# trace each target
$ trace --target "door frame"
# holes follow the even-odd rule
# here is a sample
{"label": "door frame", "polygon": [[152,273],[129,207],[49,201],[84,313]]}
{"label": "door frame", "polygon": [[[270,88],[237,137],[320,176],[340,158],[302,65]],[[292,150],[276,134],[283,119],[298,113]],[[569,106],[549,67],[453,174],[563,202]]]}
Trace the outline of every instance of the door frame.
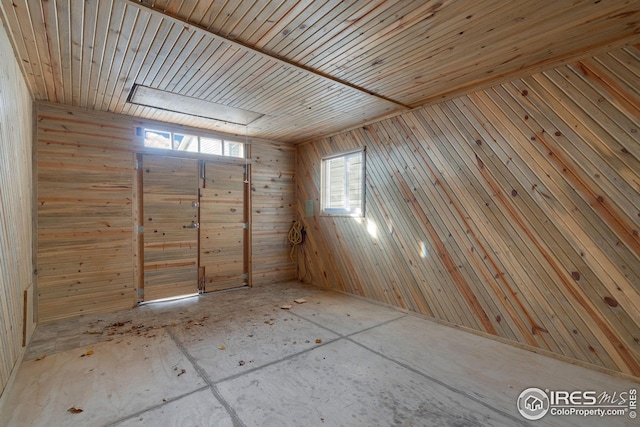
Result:
{"label": "door frame", "polygon": [[[142,151],[132,154],[134,181],[132,189],[132,214],[133,242],[134,290],[134,306],[144,303],[144,222],[143,195],[144,189],[142,160],[144,156],[152,155],[164,157],[170,157],[187,158],[199,160],[198,164],[199,189],[202,185],[202,169],[204,161],[215,162],[222,164],[244,165],[245,177],[245,201],[244,206],[246,219],[248,226],[245,230],[244,241],[244,269],[247,275],[246,287],[253,287],[252,250],[252,173],[251,144],[246,143],[244,149],[246,158],[242,159],[229,157],[205,156],[192,153],[177,153],[172,151],[167,153],[163,150],[146,148]],[[195,289],[200,293],[202,274],[198,250],[198,276]],[[198,231],[198,249],[200,245],[200,235]],[[198,218],[201,216],[198,208]]]}

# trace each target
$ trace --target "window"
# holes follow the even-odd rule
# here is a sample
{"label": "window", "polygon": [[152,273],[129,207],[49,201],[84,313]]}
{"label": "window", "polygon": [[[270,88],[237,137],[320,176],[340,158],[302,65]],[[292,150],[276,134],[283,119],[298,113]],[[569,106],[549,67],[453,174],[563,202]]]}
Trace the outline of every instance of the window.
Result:
{"label": "window", "polygon": [[148,147],[187,152],[217,155],[230,157],[245,158],[245,147],[243,142],[225,140],[208,137],[148,129],[144,129],[144,146]]}
{"label": "window", "polygon": [[353,152],[326,158],[322,160],[322,213],[332,215],[364,216],[364,209],[365,161],[364,150]]}

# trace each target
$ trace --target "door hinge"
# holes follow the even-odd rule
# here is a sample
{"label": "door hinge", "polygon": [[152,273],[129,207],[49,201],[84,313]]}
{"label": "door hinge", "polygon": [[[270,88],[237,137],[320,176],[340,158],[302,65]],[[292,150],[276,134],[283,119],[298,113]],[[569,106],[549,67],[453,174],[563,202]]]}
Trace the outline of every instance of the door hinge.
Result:
{"label": "door hinge", "polygon": [[143,288],[139,288],[138,290],[137,288],[137,295],[138,303],[140,303],[144,301],[144,290]]}
{"label": "door hinge", "polygon": [[249,279],[249,275],[248,273],[244,273],[243,275],[243,279]]}
{"label": "door hinge", "polygon": [[141,159],[136,158],[135,161],[135,170],[139,170],[141,167]]}
{"label": "door hinge", "polygon": [[144,231],[144,226],[140,225],[138,225],[137,228],[137,233],[143,233]]}
{"label": "door hinge", "polygon": [[249,229],[249,223],[247,222],[245,223],[243,223],[243,229]]}

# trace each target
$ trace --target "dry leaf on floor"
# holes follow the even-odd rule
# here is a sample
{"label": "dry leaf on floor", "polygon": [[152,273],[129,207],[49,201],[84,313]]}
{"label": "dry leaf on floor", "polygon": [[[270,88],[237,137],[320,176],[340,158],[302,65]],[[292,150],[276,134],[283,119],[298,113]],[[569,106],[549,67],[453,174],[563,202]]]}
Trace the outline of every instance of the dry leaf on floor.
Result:
{"label": "dry leaf on floor", "polygon": [[221,350],[225,350],[226,348],[226,346],[224,345],[222,345],[218,348]]}
{"label": "dry leaf on floor", "polygon": [[83,411],[82,409],[74,407],[72,407],[68,409],[67,412],[74,414],[82,413]]}
{"label": "dry leaf on floor", "polygon": [[46,356],[46,354],[44,354],[35,359],[35,361],[39,361],[43,360]]}
{"label": "dry leaf on floor", "polygon": [[297,299],[295,299],[294,302],[298,304],[302,304],[308,301],[305,300],[307,299],[301,298]]}
{"label": "dry leaf on floor", "polygon": [[322,340],[321,339],[317,339],[314,341],[318,344],[322,343]]}
{"label": "dry leaf on floor", "polygon": [[288,304],[284,304],[286,305],[282,305],[280,308],[284,310],[288,310],[292,308],[292,305]]}
{"label": "dry leaf on floor", "polygon": [[94,351],[92,350],[88,350],[88,351],[80,356],[80,357],[84,357],[93,355],[94,353]]}

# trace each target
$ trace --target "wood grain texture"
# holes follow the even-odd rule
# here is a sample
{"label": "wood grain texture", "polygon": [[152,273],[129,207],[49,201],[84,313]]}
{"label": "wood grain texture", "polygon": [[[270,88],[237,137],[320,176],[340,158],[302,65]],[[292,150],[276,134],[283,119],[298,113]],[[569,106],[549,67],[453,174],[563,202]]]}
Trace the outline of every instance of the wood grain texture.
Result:
{"label": "wood grain texture", "polygon": [[198,280],[198,230],[195,226],[199,221],[197,205],[193,203],[198,201],[199,171],[198,160],[164,156],[145,155],[142,162],[143,175],[144,263],[144,300],[148,301],[197,293]]}
{"label": "wood grain texture", "polygon": [[89,313],[105,312],[131,307],[134,303],[133,246],[133,209],[132,202],[134,171],[134,129],[130,120],[118,121],[117,117],[82,110],[67,111],[52,105],[39,104],[37,108],[38,192],[37,214],[38,240],[38,318],[42,322]]}
{"label": "wood grain texture", "polygon": [[251,144],[251,244],[253,272],[253,284],[258,285],[290,280],[296,278],[296,267],[289,257],[290,246],[287,239],[287,235],[293,221],[296,217],[295,209],[295,184],[296,152],[294,147],[284,144],[263,142]]}
{"label": "wood grain texture", "polygon": [[[304,218],[304,201],[315,200],[316,215],[305,219],[307,234],[304,257],[298,258],[299,268],[316,284],[368,297],[443,320],[639,377],[640,373],[640,145],[638,119],[640,112],[640,51],[635,44],[589,58],[346,132],[298,146],[297,213]],[[318,213],[320,166],[322,156],[365,146],[367,159],[366,219],[319,217]]]}
{"label": "wood grain texture", "polygon": [[13,55],[11,45],[3,28],[0,27],[0,240],[0,395],[2,395],[16,365],[21,359],[25,345],[30,340],[34,326],[32,305],[33,301],[33,265],[32,250],[33,244],[32,221],[32,103],[28,88]]}
{"label": "wood grain texture", "polygon": [[204,173],[203,186],[200,190],[200,227],[199,264],[204,270],[204,288],[205,292],[238,287],[249,281],[244,276],[246,272],[245,245],[246,230],[244,224],[248,224],[247,213],[245,209],[245,198],[247,183],[245,183],[244,165],[224,165],[211,162],[204,162]]}
{"label": "wood grain texture", "polygon": [[239,125],[126,102],[134,83],[263,114],[250,127],[251,136],[288,142],[298,142],[336,132],[411,108],[436,102],[567,63],[592,51],[593,54],[640,41],[639,8],[636,0],[521,1],[487,0],[480,2],[461,0],[396,1],[392,0],[356,1],[320,0],[316,1],[212,0],[96,0],[76,1],[4,0],[0,4],[21,68],[35,99],[233,133],[245,130]]}
{"label": "wood grain texture", "polygon": [[[137,249],[141,243],[134,233],[135,225],[144,223],[145,229],[143,245],[159,244],[151,234],[147,215],[139,219],[136,210],[146,210],[153,201],[147,197],[142,206],[134,208],[134,202],[144,190],[136,184],[135,157],[139,152],[147,159],[162,154],[162,150],[145,149],[140,138],[136,136],[136,127],[162,129],[168,125],[158,122],[140,121],[132,117],[40,102],[37,107],[38,187],[40,196],[38,204],[38,285],[40,322],[90,313],[107,312],[132,306],[136,301],[135,284],[139,280]],[[286,233],[295,216],[294,189],[295,150],[292,146],[261,140],[251,140],[254,185],[250,195],[257,227],[252,228],[254,264],[253,273],[259,285],[295,278],[295,264],[289,260]],[[196,155],[185,153],[185,158],[194,165],[193,185],[198,186]],[[197,129],[173,126],[172,130],[188,134],[199,134]],[[157,191],[166,191],[174,182],[164,179]],[[242,169],[244,162],[226,159],[235,167]],[[162,200],[154,200],[159,209],[165,205]],[[168,236],[179,243],[180,236]]]}

